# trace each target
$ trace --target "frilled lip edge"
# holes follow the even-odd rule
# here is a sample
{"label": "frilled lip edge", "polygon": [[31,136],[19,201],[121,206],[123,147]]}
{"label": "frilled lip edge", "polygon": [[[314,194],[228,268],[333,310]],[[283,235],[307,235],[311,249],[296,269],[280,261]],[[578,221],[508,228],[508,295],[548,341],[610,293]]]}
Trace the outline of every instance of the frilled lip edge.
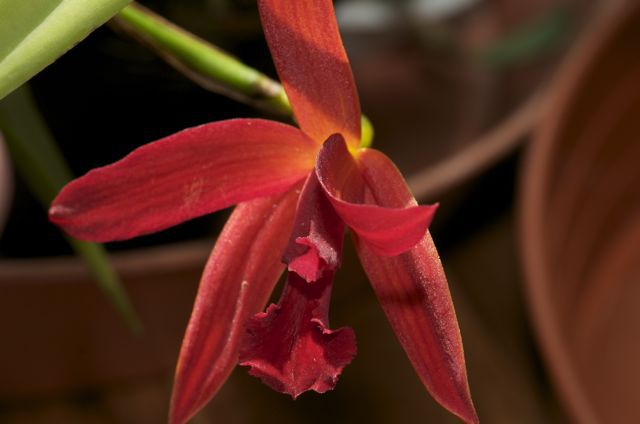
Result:
{"label": "frilled lip edge", "polygon": [[342,370],[356,355],[355,335],[352,328],[328,329],[328,311],[332,287],[333,273],[328,271],[320,280],[309,283],[295,273],[289,272],[285,288],[277,305],[270,305],[266,312],[258,314],[248,322],[245,338],[240,349],[240,365],[250,367],[250,374],[257,377],[274,390],[291,395],[295,399],[303,392],[311,390],[321,393],[333,389]]}

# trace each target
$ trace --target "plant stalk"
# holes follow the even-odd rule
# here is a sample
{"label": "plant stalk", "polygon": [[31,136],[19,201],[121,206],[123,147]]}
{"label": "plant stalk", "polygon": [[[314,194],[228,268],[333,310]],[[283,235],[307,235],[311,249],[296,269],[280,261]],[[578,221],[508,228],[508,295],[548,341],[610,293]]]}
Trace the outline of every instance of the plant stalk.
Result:
{"label": "plant stalk", "polygon": [[[146,8],[134,2],[122,10],[112,21],[113,25],[152,49],[179,71],[206,89],[267,110],[281,115],[294,116],[283,86],[259,71],[243,63],[228,53],[167,20]],[[361,147],[371,146],[374,134],[373,128],[369,120],[363,114]]]}

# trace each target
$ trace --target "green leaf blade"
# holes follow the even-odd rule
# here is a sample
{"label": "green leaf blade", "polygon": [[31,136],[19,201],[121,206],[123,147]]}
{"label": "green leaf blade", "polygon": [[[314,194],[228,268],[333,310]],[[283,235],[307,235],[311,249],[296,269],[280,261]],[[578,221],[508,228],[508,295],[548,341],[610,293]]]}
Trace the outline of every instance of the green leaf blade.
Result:
{"label": "green leaf blade", "polygon": [[40,71],[84,38],[97,27],[101,25],[128,4],[130,0],[0,0],[0,100]]}
{"label": "green leaf blade", "polygon": [[[71,173],[64,159],[46,125],[40,116],[26,86],[15,91],[0,103],[0,127],[15,167],[29,188],[46,210],[58,192],[71,178]],[[101,244],[84,242],[67,237],[69,243],[78,256],[84,260],[99,286],[122,316],[134,333],[141,333],[142,325],[116,273],[110,265],[106,251]]]}

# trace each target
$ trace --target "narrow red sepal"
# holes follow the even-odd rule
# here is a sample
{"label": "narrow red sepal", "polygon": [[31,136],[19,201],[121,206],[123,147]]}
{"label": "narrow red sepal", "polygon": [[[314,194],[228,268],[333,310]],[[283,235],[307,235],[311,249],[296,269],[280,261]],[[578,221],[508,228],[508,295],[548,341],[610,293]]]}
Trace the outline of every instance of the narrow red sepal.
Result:
{"label": "narrow red sepal", "polygon": [[313,171],[308,178],[299,199],[292,234],[287,248],[283,256],[283,260],[288,266],[289,271],[295,272],[309,282],[316,281],[322,276],[325,269],[331,271],[337,269],[340,265],[344,231],[344,224],[327,198]]}
{"label": "narrow red sepal", "polygon": [[383,207],[377,204],[367,204],[364,194],[365,188],[369,185],[357,161],[348,150],[345,141],[340,135],[336,134],[329,138],[323,145],[318,155],[316,166],[316,173],[320,182],[339,216],[359,238],[366,241],[369,247],[382,256],[394,256],[409,250],[422,239],[435,214],[438,205],[418,206],[414,203],[391,207]]}
{"label": "narrow red sepal", "polygon": [[287,231],[292,225],[298,193],[296,187],[289,192],[274,198],[259,199],[240,204],[232,214],[220,235],[203,274],[190,321],[185,334],[177,366],[171,405],[170,424],[183,424],[211,399],[227,378],[238,361],[239,341],[244,332],[246,321],[256,313],[263,309],[284,267],[280,260],[280,254],[288,239]]}
{"label": "narrow red sepal", "polygon": [[351,147],[356,148],[360,141],[360,107],[355,84],[346,53],[342,44],[331,0],[259,0],[258,4],[264,32],[277,70],[293,109],[296,119],[301,129],[310,136],[319,144],[332,134],[337,132],[343,134]]}
{"label": "narrow red sepal", "polygon": [[333,272],[326,272],[324,276],[317,281],[309,283],[294,273],[289,273],[287,284],[277,305],[270,305],[266,312],[258,314],[248,324],[247,331],[240,350],[240,365],[251,367],[249,372],[277,391],[289,394],[295,398],[305,391],[312,390],[321,393],[333,389],[342,370],[352,360],[356,353],[355,335],[351,329],[346,327],[335,330],[328,329],[328,311],[333,276]]}
{"label": "narrow red sepal", "polygon": [[[478,422],[468,386],[462,341],[448,285],[437,251],[428,232],[417,245],[407,252],[394,257],[381,256],[362,239],[355,235],[357,251],[363,266],[394,331],[422,382],[435,399],[444,407],[468,423]],[[416,204],[402,177],[388,158],[378,151],[368,150],[361,154],[360,160],[363,166],[363,174],[368,183],[367,199],[384,206],[393,207]]]}
{"label": "narrow red sepal", "polygon": [[162,230],[190,219],[252,199],[282,193],[305,178],[313,167],[318,146],[297,128],[271,121],[252,119],[236,119],[203,125],[187,129],[137,149],[118,162],[92,171],[66,185],[53,202],[49,214],[51,220],[76,238],[101,242],[125,239]]}

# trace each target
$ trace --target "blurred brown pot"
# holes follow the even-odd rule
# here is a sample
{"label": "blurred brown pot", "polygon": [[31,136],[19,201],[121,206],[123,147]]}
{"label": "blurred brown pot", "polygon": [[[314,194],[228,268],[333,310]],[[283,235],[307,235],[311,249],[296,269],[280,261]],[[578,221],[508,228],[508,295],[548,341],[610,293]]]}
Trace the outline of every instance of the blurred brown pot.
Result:
{"label": "blurred brown pot", "polygon": [[640,411],[637,407],[640,389],[640,261],[640,3],[628,1],[627,6],[609,7],[610,15],[599,24],[566,64],[555,83],[548,110],[526,160],[520,204],[521,239],[531,314],[553,379],[566,408],[577,423],[640,423]]}
{"label": "blurred brown pot", "polygon": [[137,336],[132,334],[92,279],[88,270],[81,261],[73,257],[58,257],[35,259],[4,259],[0,261],[0,333],[3,339],[0,366],[0,399],[66,392],[111,384],[142,377],[161,376],[171,377],[181,340],[192,306],[200,274],[213,242],[213,240],[179,243],[158,247],[121,252],[112,254],[113,265],[120,275],[145,327],[144,334]]}

